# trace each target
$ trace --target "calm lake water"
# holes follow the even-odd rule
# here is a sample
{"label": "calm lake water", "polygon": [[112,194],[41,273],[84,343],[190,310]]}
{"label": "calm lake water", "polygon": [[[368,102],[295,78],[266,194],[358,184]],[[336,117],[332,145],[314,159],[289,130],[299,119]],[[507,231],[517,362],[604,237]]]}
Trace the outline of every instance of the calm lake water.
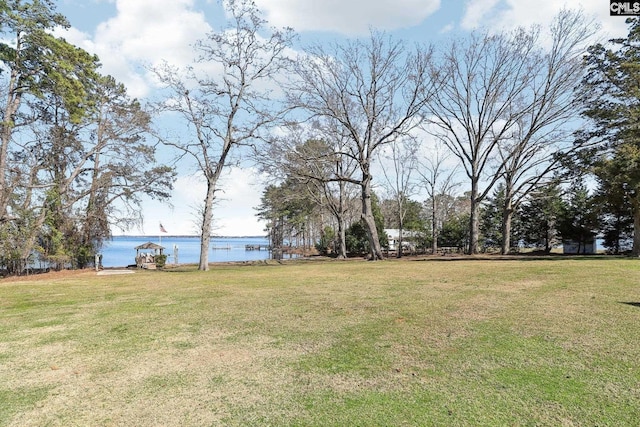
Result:
{"label": "calm lake water", "polygon": [[[177,246],[178,252],[178,263],[199,263],[200,245],[200,237],[162,237],[161,242],[158,237],[122,236],[115,236],[113,240],[106,243],[103,252],[103,267],[124,267],[135,263],[136,247],[147,242],[151,242],[162,245],[165,249],[164,253],[168,255],[167,264],[174,264],[174,247]],[[245,245],[255,245],[268,246],[268,239],[261,237],[224,237],[222,238],[212,238],[209,251],[209,262],[248,261],[265,260],[270,258],[270,252],[266,250],[245,250]]]}

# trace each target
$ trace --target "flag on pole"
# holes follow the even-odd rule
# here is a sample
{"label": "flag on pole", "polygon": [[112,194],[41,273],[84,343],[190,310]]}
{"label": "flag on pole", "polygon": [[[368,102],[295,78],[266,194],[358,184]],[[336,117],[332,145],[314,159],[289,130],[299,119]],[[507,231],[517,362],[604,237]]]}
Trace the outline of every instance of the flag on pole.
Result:
{"label": "flag on pole", "polygon": [[167,233],[166,229],[163,227],[162,223],[159,223],[160,232],[165,233]]}

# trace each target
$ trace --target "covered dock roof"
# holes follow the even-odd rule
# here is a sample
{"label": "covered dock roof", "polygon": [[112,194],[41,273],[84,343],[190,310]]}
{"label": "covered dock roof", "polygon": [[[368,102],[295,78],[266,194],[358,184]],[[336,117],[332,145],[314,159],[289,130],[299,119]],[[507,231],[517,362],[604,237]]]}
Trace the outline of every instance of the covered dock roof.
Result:
{"label": "covered dock roof", "polygon": [[161,251],[165,249],[164,247],[157,244],[151,242],[147,242],[134,248],[134,249],[139,250],[157,250]]}

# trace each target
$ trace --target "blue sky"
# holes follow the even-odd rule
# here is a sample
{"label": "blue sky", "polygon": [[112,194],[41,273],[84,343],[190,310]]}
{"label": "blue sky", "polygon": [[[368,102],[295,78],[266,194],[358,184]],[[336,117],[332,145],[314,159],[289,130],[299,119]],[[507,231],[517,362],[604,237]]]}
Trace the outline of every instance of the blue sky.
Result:
{"label": "blue sky", "polygon": [[[570,2],[543,0],[531,1],[511,0],[254,0],[272,26],[294,28],[300,37],[297,48],[310,44],[331,42],[367,35],[370,28],[382,29],[398,38],[412,42],[438,43],[480,27],[495,30],[548,23],[562,7],[580,8],[601,26],[600,40],[627,34],[623,17],[609,17],[608,2],[601,0],[578,0]],[[175,64],[182,64],[189,60],[190,46],[208,32],[218,28],[224,17],[217,0],[58,0],[58,11],[67,16],[73,28],[61,35],[71,42],[100,57],[104,74],[110,74],[127,86],[130,94],[143,100],[153,95],[154,87],[143,65],[153,65],[165,60]],[[224,192],[214,218],[216,225],[214,233],[221,235],[262,235],[264,226],[256,220],[254,208],[259,204],[262,187],[254,169],[228,169],[221,183]],[[205,186],[188,166],[180,169],[171,207],[149,201],[144,204],[145,223],[142,230],[128,230],[130,234],[157,235],[160,221],[170,234],[197,234],[193,224],[195,208],[205,196]]]}

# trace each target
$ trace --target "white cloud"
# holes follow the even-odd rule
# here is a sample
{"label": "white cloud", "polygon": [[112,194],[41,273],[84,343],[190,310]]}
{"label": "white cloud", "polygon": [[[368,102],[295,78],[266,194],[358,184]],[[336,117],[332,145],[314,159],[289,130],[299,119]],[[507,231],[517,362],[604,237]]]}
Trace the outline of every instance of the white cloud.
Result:
{"label": "white cloud", "polygon": [[297,31],[332,31],[350,35],[359,35],[366,34],[371,27],[384,30],[391,30],[411,27],[420,23],[440,7],[440,0],[322,0],[255,0],[258,7],[265,12],[267,18],[271,25],[278,27],[288,26],[293,28]]}
{"label": "white cloud", "polygon": [[161,59],[179,63],[189,59],[191,55],[187,47],[206,34],[210,29],[205,19],[204,13],[193,11],[193,0],[167,0],[163,1],[153,0],[117,0],[117,16],[99,25],[96,31],[96,42],[104,46],[116,47],[121,55],[133,59],[143,60],[153,63]]}
{"label": "white cloud", "polygon": [[446,25],[440,30],[440,34],[445,34],[450,32],[454,30],[455,28],[455,23],[451,22]]}
{"label": "white cloud", "polygon": [[117,15],[99,25],[92,36],[72,29],[60,34],[71,42],[89,51],[98,55],[103,65],[103,73],[112,75],[127,86],[130,94],[136,97],[144,97],[150,92],[149,80],[142,65],[156,65],[164,60],[176,64],[183,64],[190,61],[194,51],[190,47],[199,39],[204,37],[211,29],[203,13],[194,10],[194,0],[116,0]]}
{"label": "white cloud", "polygon": [[461,28],[468,29],[476,28],[482,25],[486,18],[493,10],[500,1],[501,0],[476,0],[467,2],[465,9],[464,15],[461,21]]}
{"label": "white cloud", "polygon": [[593,17],[601,26],[601,35],[605,38],[626,35],[628,31],[623,18],[609,16],[609,5],[601,0],[580,0],[569,3],[565,3],[552,0],[542,0],[525,2],[520,0],[467,0],[465,12],[461,20],[462,27],[467,30],[480,27],[496,28],[498,29],[549,23],[562,8],[581,9],[589,17]]}
{"label": "white cloud", "polygon": [[264,185],[264,178],[253,168],[245,168],[233,167],[229,169],[220,182],[221,191],[218,193],[219,203],[214,210],[214,223],[216,227],[214,234],[233,236],[264,235],[264,224],[258,221],[255,208],[259,207]]}
{"label": "white cloud", "polygon": [[[226,170],[219,183],[220,190],[217,194],[218,200],[214,208],[214,228],[211,234],[229,236],[245,236],[264,235],[264,224],[260,222],[256,216],[255,208],[259,206],[263,189],[262,178],[255,169],[232,167]],[[159,224],[161,222],[170,235],[196,235],[200,233],[196,226],[198,219],[198,209],[202,206],[206,193],[206,184],[200,173],[190,175],[183,175],[179,176],[174,186],[173,196],[171,201],[173,208],[155,201],[145,201],[143,208],[144,221],[143,234],[152,236],[158,234]]]}

